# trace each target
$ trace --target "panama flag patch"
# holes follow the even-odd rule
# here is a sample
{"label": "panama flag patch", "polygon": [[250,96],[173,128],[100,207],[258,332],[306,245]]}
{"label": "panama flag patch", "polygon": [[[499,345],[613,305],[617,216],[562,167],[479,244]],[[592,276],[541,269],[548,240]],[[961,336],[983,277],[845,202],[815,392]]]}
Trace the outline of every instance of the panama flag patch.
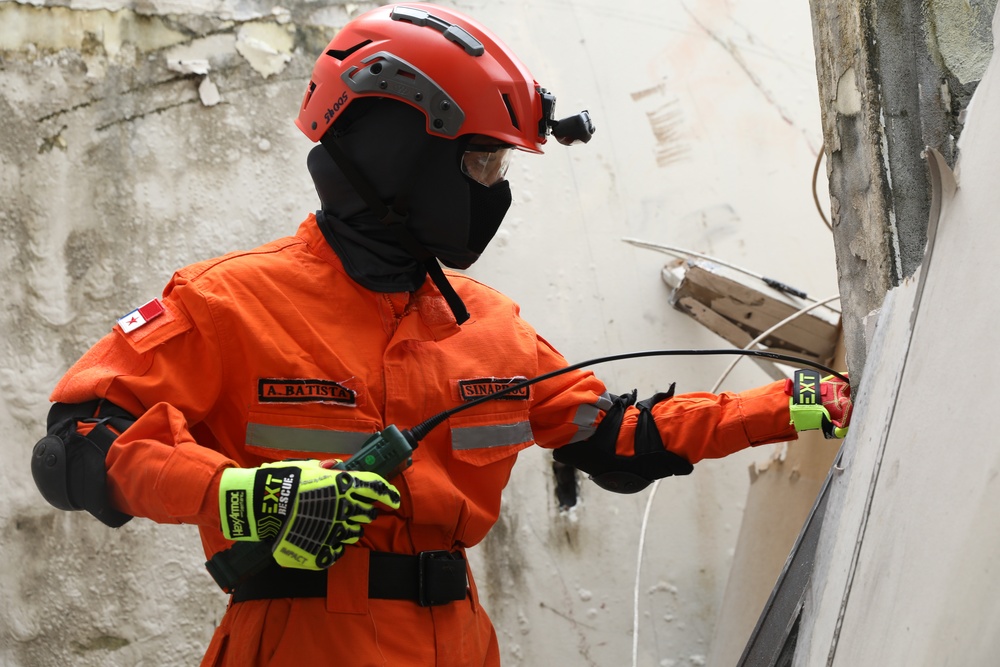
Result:
{"label": "panama flag patch", "polygon": [[161,302],[156,298],[139,307],[116,321],[124,333],[128,333],[134,331],[148,322],[165,313],[165,309]]}

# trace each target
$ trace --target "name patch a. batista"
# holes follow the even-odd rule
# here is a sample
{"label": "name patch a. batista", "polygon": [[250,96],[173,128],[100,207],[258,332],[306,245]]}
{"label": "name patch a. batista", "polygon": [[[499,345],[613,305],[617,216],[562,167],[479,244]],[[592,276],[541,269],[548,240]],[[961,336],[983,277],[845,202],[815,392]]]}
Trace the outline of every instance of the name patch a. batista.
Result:
{"label": "name patch a. batista", "polygon": [[[458,385],[459,395],[462,401],[467,402],[472,401],[508,388],[512,385],[527,379],[523,377],[513,378],[482,378],[459,380]],[[495,398],[499,400],[527,400],[530,395],[530,386],[523,386]]]}
{"label": "name patch a. batista", "polygon": [[258,384],[258,398],[261,403],[285,403],[330,402],[352,406],[356,405],[356,392],[334,381],[318,379],[280,379],[260,378]]}

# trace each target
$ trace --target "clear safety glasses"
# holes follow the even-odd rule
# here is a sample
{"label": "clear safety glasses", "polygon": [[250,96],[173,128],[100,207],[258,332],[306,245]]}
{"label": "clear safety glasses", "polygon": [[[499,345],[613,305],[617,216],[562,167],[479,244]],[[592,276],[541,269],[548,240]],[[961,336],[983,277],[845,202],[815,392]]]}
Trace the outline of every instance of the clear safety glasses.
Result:
{"label": "clear safety glasses", "polygon": [[490,187],[502,181],[505,177],[514,150],[513,146],[505,145],[469,144],[461,159],[461,169],[467,176],[486,187]]}

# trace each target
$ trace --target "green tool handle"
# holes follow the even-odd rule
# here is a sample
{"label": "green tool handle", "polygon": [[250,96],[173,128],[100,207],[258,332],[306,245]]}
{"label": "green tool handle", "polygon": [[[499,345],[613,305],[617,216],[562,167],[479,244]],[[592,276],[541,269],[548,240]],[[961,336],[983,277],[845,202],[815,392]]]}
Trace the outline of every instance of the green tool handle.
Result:
{"label": "green tool handle", "polygon": [[[388,480],[395,477],[412,464],[412,452],[417,445],[416,441],[408,431],[400,431],[395,425],[390,425],[382,431],[372,435],[352,457],[334,466],[338,469],[350,471],[372,471]],[[271,553],[271,545],[261,542],[236,542],[232,547],[214,554],[206,563],[206,567],[217,584],[227,593],[231,593],[240,583],[261,572],[274,562]]]}

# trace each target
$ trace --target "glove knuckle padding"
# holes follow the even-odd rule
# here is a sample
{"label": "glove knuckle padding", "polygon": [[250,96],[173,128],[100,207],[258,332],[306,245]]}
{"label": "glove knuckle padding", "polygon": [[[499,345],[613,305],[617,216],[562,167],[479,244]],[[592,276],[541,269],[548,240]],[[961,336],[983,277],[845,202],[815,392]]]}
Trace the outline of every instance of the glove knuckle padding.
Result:
{"label": "glove knuckle padding", "polygon": [[336,522],[333,526],[329,539],[335,544],[351,544],[355,543],[362,537],[363,533],[362,527],[356,524],[344,522]]}
{"label": "glove knuckle padding", "polygon": [[309,569],[322,569],[330,566],[343,554],[343,545],[356,543],[363,534],[362,525],[370,523],[379,515],[372,503],[377,500],[387,501],[394,493],[398,507],[398,494],[392,486],[373,473],[339,471],[323,468],[314,460],[291,466],[302,472],[301,482],[294,491],[294,502],[286,518],[281,533],[274,542],[273,551],[280,564],[291,567],[303,567]]}
{"label": "glove knuckle padding", "polygon": [[[119,407],[101,398],[78,404],[55,403],[50,410],[48,420],[48,433],[33,447],[31,465],[33,479],[43,498],[56,508],[68,511],[85,510],[109,527],[119,527],[133,518],[113,507],[107,494],[106,455],[116,437],[135,421],[134,417]],[[94,426],[87,435],[82,435],[77,428],[78,421],[94,422]]]}
{"label": "glove knuckle padding", "polygon": [[377,501],[393,507],[397,506],[400,501],[400,496],[384,479],[372,472],[356,472],[351,475],[353,487],[351,497],[355,499],[364,498],[373,502]]}
{"label": "glove knuckle padding", "polygon": [[345,472],[341,472],[336,475],[335,481],[337,489],[340,494],[346,494],[355,484],[355,477],[351,473]]}
{"label": "glove knuckle padding", "polygon": [[[659,393],[646,400],[636,403],[637,391],[621,396],[613,397],[613,405],[590,438],[555,450],[552,455],[559,462],[573,466],[590,475],[594,482],[607,490],[622,493],[634,493],[644,488],[654,480],[675,475],[685,475],[693,472],[693,467],[686,459],[666,449],[658,430],[652,412],[653,405],[673,398],[675,384],[671,384],[667,392]],[[622,456],[616,453],[616,443],[627,408],[634,405],[639,411],[634,438],[634,455]]]}
{"label": "glove knuckle padding", "polygon": [[376,509],[370,505],[348,501],[345,501],[343,515],[339,520],[368,524],[376,518],[378,513]]}

